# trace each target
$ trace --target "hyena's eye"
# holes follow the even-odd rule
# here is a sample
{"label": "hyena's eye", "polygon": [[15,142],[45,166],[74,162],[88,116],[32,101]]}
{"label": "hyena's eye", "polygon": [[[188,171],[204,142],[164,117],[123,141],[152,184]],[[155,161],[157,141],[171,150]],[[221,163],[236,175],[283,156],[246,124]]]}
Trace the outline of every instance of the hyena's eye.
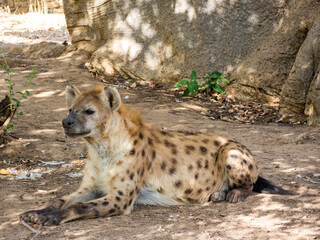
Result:
{"label": "hyena's eye", "polygon": [[95,112],[93,110],[89,109],[88,109],[84,111],[86,113],[84,114],[91,115]]}
{"label": "hyena's eye", "polygon": [[68,110],[70,114],[72,111],[72,109],[71,109]]}

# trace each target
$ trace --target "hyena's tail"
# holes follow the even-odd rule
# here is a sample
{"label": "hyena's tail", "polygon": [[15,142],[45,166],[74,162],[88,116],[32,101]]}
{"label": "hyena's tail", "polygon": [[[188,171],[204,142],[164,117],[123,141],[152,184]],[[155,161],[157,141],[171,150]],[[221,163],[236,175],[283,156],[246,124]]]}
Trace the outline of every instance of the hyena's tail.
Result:
{"label": "hyena's tail", "polygon": [[258,176],[258,178],[256,182],[255,182],[253,186],[253,190],[254,192],[263,193],[275,194],[286,195],[294,195],[294,193],[290,191],[286,190],[279,186],[277,186],[271,182],[265,179],[260,176]]}

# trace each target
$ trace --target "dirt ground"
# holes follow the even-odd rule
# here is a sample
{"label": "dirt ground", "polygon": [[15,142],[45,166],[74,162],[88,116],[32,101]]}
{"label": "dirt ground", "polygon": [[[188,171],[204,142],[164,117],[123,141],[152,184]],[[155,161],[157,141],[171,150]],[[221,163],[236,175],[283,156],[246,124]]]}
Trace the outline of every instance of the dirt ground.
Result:
{"label": "dirt ground", "polygon": [[[0,14],[0,49],[3,49],[9,62],[14,68],[16,86],[17,90],[21,88],[33,67],[37,68],[36,86],[32,87],[30,97],[22,104],[23,117],[14,119],[15,128],[12,134],[16,139],[6,145],[0,145],[0,168],[4,174],[0,175],[0,239],[30,239],[36,234],[18,222],[18,215],[25,211],[44,207],[50,199],[70,193],[76,189],[81,179],[81,171],[85,162],[86,150],[84,142],[80,139],[65,138],[60,122],[67,114],[64,89],[67,82],[85,90],[99,84],[117,84],[122,95],[123,101],[133,108],[142,109],[142,115],[145,120],[162,129],[201,132],[216,132],[241,142],[251,150],[259,165],[260,175],[296,193],[292,196],[285,196],[262,194],[252,194],[244,203],[232,204],[224,202],[212,204],[168,207],[139,206],[128,216],[105,217],[71,222],[55,227],[42,227],[38,239],[222,239],[320,239],[320,152],[319,148],[320,130],[304,125],[293,125],[277,123],[258,125],[233,123],[211,119],[205,114],[213,109],[213,103],[184,98],[178,101],[175,93],[166,85],[125,88],[125,84],[118,79],[107,78],[103,76],[95,77],[84,67],[84,59],[70,53],[54,58],[42,58],[21,54],[22,50],[34,43],[40,43],[44,41],[62,43],[69,40],[63,22],[63,15],[35,16],[28,15],[22,18],[17,15]],[[6,95],[5,71],[0,70],[0,100]]]}

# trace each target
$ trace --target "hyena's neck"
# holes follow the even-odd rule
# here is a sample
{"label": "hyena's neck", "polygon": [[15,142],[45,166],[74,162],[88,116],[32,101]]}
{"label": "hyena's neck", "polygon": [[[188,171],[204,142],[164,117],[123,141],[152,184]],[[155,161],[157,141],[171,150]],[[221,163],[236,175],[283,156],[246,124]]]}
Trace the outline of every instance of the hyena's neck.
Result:
{"label": "hyena's neck", "polygon": [[104,131],[100,135],[92,137],[86,137],[85,139],[91,149],[99,149],[99,151],[106,156],[111,154],[113,156],[118,154],[122,155],[128,153],[132,147],[134,137],[143,131],[144,128],[147,128],[148,125],[142,121],[141,117],[140,112],[133,111],[123,104],[122,103],[117,111],[113,113],[114,115],[112,118],[112,123],[109,122]]}

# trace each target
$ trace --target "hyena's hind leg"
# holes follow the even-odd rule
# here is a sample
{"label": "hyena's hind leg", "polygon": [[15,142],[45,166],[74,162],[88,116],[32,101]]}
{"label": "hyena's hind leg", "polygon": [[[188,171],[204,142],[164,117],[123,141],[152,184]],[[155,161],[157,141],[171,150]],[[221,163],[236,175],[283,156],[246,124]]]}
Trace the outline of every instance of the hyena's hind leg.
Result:
{"label": "hyena's hind leg", "polygon": [[253,184],[257,181],[258,175],[258,169],[255,162],[253,157],[249,150],[244,146],[234,141],[230,141],[219,148],[218,156],[223,164],[224,169],[226,176],[229,191],[228,191],[226,196],[226,200],[233,203],[244,201],[251,192],[253,188]]}

